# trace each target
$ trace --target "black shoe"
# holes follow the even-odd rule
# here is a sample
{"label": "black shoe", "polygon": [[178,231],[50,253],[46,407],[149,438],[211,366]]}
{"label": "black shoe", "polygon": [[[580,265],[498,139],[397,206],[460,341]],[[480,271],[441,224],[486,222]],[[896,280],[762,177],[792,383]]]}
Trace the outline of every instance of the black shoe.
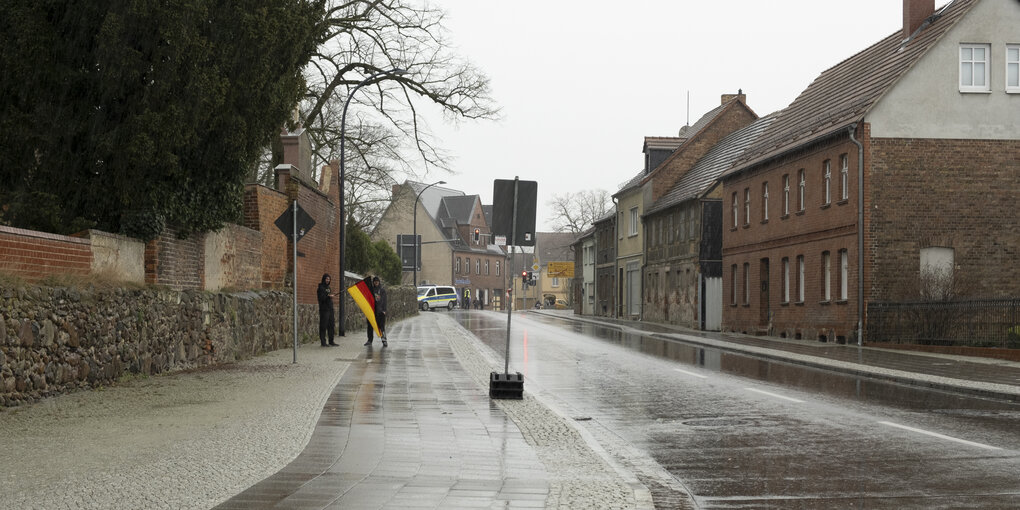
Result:
{"label": "black shoe", "polygon": [[339,347],[339,345],[335,343],[329,343],[328,346],[331,347]]}
{"label": "black shoe", "polygon": [[363,344],[365,346],[370,346],[372,345],[372,341],[369,341]]}
{"label": "black shoe", "polygon": [[322,342],[321,347],[327,347],[327,344],[323,343]]}
{"label": "black shoe", "polygon": [[382,343],[383,347],[387,347],[388,345],[387,341],[384,339],[383,338]]}

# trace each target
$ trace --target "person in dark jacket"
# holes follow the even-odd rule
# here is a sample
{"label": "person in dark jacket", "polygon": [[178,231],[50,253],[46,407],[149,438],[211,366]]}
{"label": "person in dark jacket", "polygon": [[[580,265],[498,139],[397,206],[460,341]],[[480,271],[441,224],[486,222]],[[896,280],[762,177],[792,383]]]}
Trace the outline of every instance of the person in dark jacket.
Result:
{"label": "person in dark jacket", "polygon": [[[384,348],[388,346],[385,328],[387,309],[387,295],[379,277],[375,276],[372,281],[373,285],[372,291],[375,302],[375,317],[381,336],[381,340]],[[369,322],[367,325],[367,342],[363,345],[370,346],[373,341],[373,328]]]}
{"label": "person in dark jacket", "polygon": [[[317,297],[319,308],[319,334],[321,346],[339,346],[334,342],[335,330],[335,318],[332,297],[338,294],[332,293],[330,288],[331,278],[329,274],[324,274],[321,281],[317,289]],[[327,333],[328,335],[328,344],[327,341]]]}

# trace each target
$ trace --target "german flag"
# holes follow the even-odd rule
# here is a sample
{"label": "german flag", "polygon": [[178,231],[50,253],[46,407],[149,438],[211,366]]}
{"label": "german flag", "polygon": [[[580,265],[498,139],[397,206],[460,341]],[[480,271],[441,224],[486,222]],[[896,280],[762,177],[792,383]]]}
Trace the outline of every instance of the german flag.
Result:
{"label": "german flag", "polygon": [[372,326],[377,336],[382,338],[375,316],[375,302],[370,277],[366,278],[347,288],[347,290],[358,305]]}

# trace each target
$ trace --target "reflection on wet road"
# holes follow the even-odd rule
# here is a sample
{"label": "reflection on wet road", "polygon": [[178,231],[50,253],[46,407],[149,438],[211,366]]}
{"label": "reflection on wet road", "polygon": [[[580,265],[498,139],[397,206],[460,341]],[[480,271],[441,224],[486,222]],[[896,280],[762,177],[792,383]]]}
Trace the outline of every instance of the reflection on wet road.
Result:
{"label": "reflection on wet road", "polygon": [[[525,373],[525,390],[574,418],[619,461],[635,471],[656,497],[656,505],[668,509],[672,491],[689,490],[701,508],[1020,508],[1020,405],[872,380],[665,339],[636,329],[613,327],[518,312],[513,317],[510,350],[510,370]],[[502,359],[506,340],[505,314],[461,310],[453,316]]]}

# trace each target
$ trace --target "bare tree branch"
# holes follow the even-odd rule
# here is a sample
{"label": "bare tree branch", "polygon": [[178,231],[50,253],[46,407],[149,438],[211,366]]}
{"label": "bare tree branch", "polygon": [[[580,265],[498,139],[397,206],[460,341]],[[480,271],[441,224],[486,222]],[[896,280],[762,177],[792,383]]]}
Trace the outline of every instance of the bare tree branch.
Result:
{"label": "bare tree branch", "polygon": [[595,189],[597,190],[585,190],[574,193],[567,193],[563,195],[554,195],[548,204],[553,210],[552,217],[553,229],[558,232],[580,233],[592,226],[595,221],[605,215],[610,207],[610,197],[608,191]]}

